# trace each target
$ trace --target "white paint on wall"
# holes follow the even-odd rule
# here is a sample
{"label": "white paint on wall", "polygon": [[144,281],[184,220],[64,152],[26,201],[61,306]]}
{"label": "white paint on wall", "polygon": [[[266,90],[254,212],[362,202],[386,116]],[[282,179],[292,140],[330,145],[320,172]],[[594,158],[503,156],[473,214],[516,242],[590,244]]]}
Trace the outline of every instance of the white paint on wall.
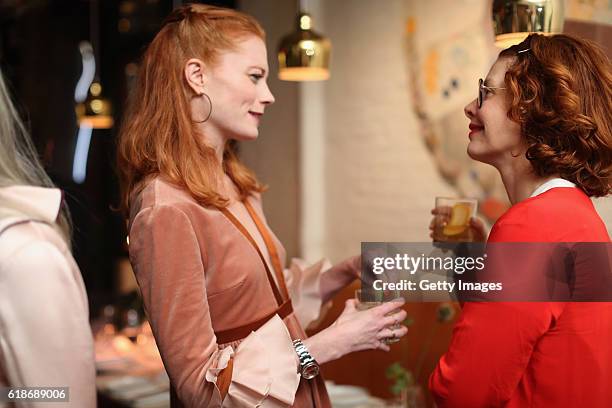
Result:
{"label": "white paint on wall", "polygon": [[404,0],[388,0],[381,2],[362,0],[336,0],[323,3],[326,31],[333,44],[332,77],[325,86],[326,123],[325,128],[325,210],[325,253],[335,261],[360,251],[360,241],[427,241],[430,213],[436,195],[448,196],[455,193],[439,176],[422,140],[412,106],[406,56],[404,48],[404,34],[406,18],[406,6]]}
{"label": "white paint on wall", "polygon": [[[325,94],[327,82],[302,82],[299,87],[300,135],[299,139],[300,167],[300,243],[301,255],[304,259],[315,261],[325,256],[325,216],[326,202],[325,198],[326,168],[325,156],[326,142],[325,124],[327,119],[326,113],[327,109]],[[325,21],[322,14],[321,0],[309,0],[306,11],[312,15],[315,31],[325,33]]]}
{"label": "white paint on wall", "polygon": [[[335,261],[359,252],[361,241],[428,241],[428,226],[435,196],[454,196],[454,190],[441,179],[425,146],[413,111],[408,73],[409,62],[404,51],[404,31],[410,0],[337,0],[331,1],[309,0],[308,9],[314,17],[315,29],[332,40],[331,80],[325,82],[296,84],[270,79],[277,99],[262,126],[261,140],[243,147],[243,157],[272,188],[265,196],[265,208],[269,223],[288,248],[290,256],[298,255],[312,262],[325,255]],[[243,9],[258,17],[268,32],[268,48],[272,75],[277,75],[275,42],[288,32],[294,25],[294,12],[285,0],[242,0]],[[594,200],[608,230],[612,231],[612,198]]]}
{"label": "white paint on wall", "polygon": [[606,225],[608,231],[608,235],[611,235],[612,231],[612,197],[609,196],[607,197],[592,199],[599,214]]}

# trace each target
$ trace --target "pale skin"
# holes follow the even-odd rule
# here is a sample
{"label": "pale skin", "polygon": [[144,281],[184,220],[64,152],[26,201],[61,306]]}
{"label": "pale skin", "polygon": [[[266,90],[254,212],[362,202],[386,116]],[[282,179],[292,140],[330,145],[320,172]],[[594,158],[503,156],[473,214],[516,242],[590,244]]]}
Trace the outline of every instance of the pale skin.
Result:
{"label": "pale skin", "polygon": [[[218,161],[222,164],[224,147],[229,140],[248,141],[257,139],[259,121],[268,106],[272,104],[275,100],[266,83],[269,71],[267,60],[267,54],[264,42],[256,36],[249,36],[238,42],[235,50],[223,51],[213,66],[208,66],[197,58],[188,59],[184,67],[184,77],[193,95],[191,102],[191,115],[194,122],[202,121],[210,114],[209,119],[202,123],[196,123],[200,134],[205,138],[205,143],[215,150]],[[360,311],[356,310],[356,301],[352,299],[347,301],[344,310],[337,320],[329,327],[303,341],[314,358],[321,364],[334,360],[352,352],[371,349],[390,350],[383,340],[389,337],[403,337],[408,329],[404,326],[392,331],[387,327],[405,320],[406,312],[401,310],[404,300],[390,302],[368,310]],[[354,280],[355,276],[349,275],[344,271],[339,271],[335,277],[332,272],[324,274],[321,280],[320,289],[323,302],[327,301],[339,290]],[[237,189],[229,177],[225,176],[224,183],[226,196],[230,198],[230,203],[239,201]],[[212,100],[212,111],[205,94]]]}
{"label": "pale skin", "polygon": [[[549,180],[559,176],[540,177],[536,175],[530,163],[525,156],[527,146],[518,123],[511,121],[507,116],[509,105],[505,94],[506,90],[493,88],[505,88],[504,76],[509,66],[515,58],[504,57],[497,60],[490,70],[485,80],[485,85],[493,89],[488,90],[480,108],[476,98],[464,107],[465,116],[470,120],[469,133],[468,155],[473,159],[494,166],[500,174],[509,199],[512,205],[524,200],[529,197],[537,187]],[[430,237],[434,238],[433,233],[436,223],[440,222],[444,223],[448,221],[450,209],[435,209],[431,210],[434,217],[430,224]],[[484,224],[480,219],[472,218],[470,224],[477,241],[486,241],[486,235]]]}

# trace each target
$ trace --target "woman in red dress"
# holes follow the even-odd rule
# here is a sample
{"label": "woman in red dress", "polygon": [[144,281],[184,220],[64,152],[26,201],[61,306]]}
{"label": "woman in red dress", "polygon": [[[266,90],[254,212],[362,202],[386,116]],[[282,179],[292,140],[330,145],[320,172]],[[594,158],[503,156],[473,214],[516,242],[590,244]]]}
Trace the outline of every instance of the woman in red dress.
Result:
{"label": "woman in red dress", "polygon": [[[479,97],[466,106],[465,112],[470,121],[468,153],[471,158],[495,166],[499,171],[512,206],[494,225],[487,242],[610,242],[609,236],[590,199],[609,195],[612,157],[612,66],[601,50],[591,43],[565,35],[530,35],[525,41],[502,52],[485,80],[479,82]],[[536,302],[471,302],[464,305],[461,316],[454,330],[449,350],[440,360],[430,378],[430,388],[438,407],[610,407],[612,401],[612,302]]]}

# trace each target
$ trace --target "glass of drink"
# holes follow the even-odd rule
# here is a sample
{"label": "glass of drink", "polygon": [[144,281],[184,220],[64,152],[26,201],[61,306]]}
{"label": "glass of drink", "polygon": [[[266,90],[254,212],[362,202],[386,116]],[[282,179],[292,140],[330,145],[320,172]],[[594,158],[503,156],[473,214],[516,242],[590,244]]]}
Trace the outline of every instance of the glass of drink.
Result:
{"label": "glass of drink", "polygon": [[[371,289],[367,290],[359,289],[355,291],[355,298],[357,301],[356,309],[361,311],[369,309],[390,301],[398,301],[401,297],[400,291],[396,290],[375,290]],[[390,337],[383,340],[386,344],[390,344],[398,342],[401,339],[394,337]],[[388,326],[389,330],[397,330],[401,328],[401,322]],[[399,312],[400,308],[386,315],[389,316]]]}
{"label": "glass of drink", "polygon": [[474,240],[472,229],[470,227],[470,218],[476,216],[477,206],[477,200],[470,198],[458,198],[436,197],[435,202],[435,206],[438,212],[434,219],[435,223],[434,230],[434,241],[439,242],[470,242]]}

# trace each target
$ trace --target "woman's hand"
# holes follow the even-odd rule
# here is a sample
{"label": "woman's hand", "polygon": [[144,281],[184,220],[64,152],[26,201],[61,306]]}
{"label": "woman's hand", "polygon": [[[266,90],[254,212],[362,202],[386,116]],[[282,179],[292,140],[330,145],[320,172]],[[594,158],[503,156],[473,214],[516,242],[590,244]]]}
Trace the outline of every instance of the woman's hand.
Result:
{"label": "woman's hand", "polygon": [[391,301],[367,310],[359,311],[356,307],[358,302],[354,299],[347,300],[343,312],[331,326],[317,334],[305,340],[304,343],[314,358],[321,364],[334,360],[352,352],[372,349],[391,350],[384,340],[391,337],[399,338],[404,336],[409,329],[402,325],[393,331],[389,327],[403,322],[408,314],[400,308],[406,303],[401,297],[396,301]]}
{"label": "woman's hand", "polygon": [[[432,218],[429,226],[430,234],[430,238],[434,241],[434,233],[436,228],[446,226],[450,219],[452,210],[451,207],[446,206],[442,207],[437,207],[431,210]],[[487,232],[484,223],[480,218],[470,217],[469,226],[474,242],[485,242],[487,238]]]}

